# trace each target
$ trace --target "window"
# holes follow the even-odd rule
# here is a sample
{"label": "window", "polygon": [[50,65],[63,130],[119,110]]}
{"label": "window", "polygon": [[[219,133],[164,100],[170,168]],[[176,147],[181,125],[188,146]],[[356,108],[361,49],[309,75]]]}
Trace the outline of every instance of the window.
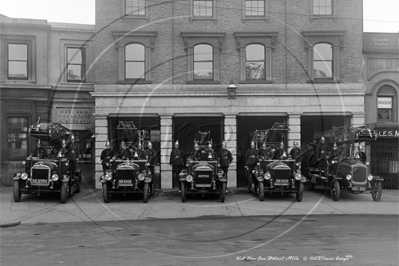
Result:
{"label": "window", "polygon": [[146,14],[146,0],[125,0],[125,13],[126,15],[139,16],[145,16]]}
{"label": "window", "polygon": [[85,82],[85,69],[86,71],[85,62],[85,50],[81,48],[72,48],[68,47],[67,50],[67,82]]}
{"label": "window", "polygon": [[145,48],[143,45],[139,44],[130,44],[125,47],[125,79],[144,79],[145,77]]}
{"label": "window", "polygon": [[28,117],[8,117],[8,134],[7,138],[8,144],[8,157],[11,161],[11,159],[17,159],[22,157],[26,157],[28,152]]}
{"label": "window", "polygon": [[152,53],[155,46],[155,39],[157,35],[157,32],[149,31],[136,31],[132,32],[120,31],[113,31],[112,33],[115,39],[115,43],[118,53],[118,83],[151,83],[152,75],[151,76],[152,60]]}
{"label": "window", "polygon": [[251,44],[246,47],[246,80],[265,80],[265,48],[263,45],[255,44]]}
{"label": "window", "polygon": [[220,54],[224,38],[226,33],[212,32],[202,32],[198,33],[188,32],[182,32],[181,35],[183,39],[185,49],[187,53],[187,71],[188,75],[187,80],[188,83],[220,83]]}
{"label": "window", "polygon": [[213,2],[212,0],[202,1],[196,1],[194,0],[193,3],[193,15],[196,17],[212,17],[213,15]]}
{"label": "window", "polygon": [[202,44],[194,46],[194,80],[213,80],[213,50],[212,46],[204,44]]}
{"label": "window", "polygon": [[332,73],[333,65],[332,46],[328,44],[323,43],[321,44],[317,44],[315,45],[313,50],[314,56],[313,55],[314,60],[313,63],[314,74],[314,78],[331,78],[333,77]]}
{"label": "window", "polygon": [[378,97],[377,112],[377,117],[378,121],[391,121],[392,119],[392,97]]}
{"label": "window", "polygon": [[272,83],[272,53],[278,33],[276,32],[267,32],[263,33],[255,32],[236,32],[234,34],[236,39],[237,47],[240,53],[240,83]]}
{"label": "window", "polygon": [[304,46],[307,51],[307,74],[309,78],[308,82],[313,83],[333,83],[340,82],[340,50],[344,48],[344,37],[347,31],[329,31],[325,32],[321,31],[305,31],[301,33],[304,41]]}
{"label": "window", "polygon": [[15,80],[27,80],[28,78],[28,45],[26,44],[19,44],[9,43],[8,46],[8,79]]}
{"label": "window", "polygon": [[332,0],[313,0],[313,14],[316,15],[332,15]]}
{"label": "window", "polygon": [[245,15],[248,16],[264,16],[265,14],[265,1],[255,1],[249,0],[251,1],[246,0],[245,3]]}

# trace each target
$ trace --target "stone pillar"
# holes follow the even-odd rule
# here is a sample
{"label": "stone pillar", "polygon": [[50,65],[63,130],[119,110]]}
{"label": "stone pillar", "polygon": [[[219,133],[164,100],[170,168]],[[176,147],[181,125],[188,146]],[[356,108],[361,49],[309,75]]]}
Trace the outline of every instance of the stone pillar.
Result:
{"label": "stone pillar", "polygon": [[301,139],[301,132],[300,127],[301,129],[300,120],[300,114],[298,113],[289,113],[288,122],[288,123],[290,130],[288,133],[288,153],[293,147],[293,142],[296,141],[299,143],[298,147],[300,147],[302,146]]}
{"label": "stone pillar", "polygon": [[224,128],[224,141],[225,139],[227,145],[227,149],[232,153],[233,161],[230,166],[229,168],[228,175],[228,187],[231,188],[236,188],[237,186],[237,128],[236,115],[225,115]]}
{"label": "stone pillar", "polygon": [[172,141],[172,115],[161,115],[160,119],[161,143],[160,148],[161,146],[161,171],[160,175],[161,181],[161,189],[168,189],[173,188],[173,184],[172,169],[169,163],[170,155],[173,146]]}
{"label": "stone pillar", "polygon": [[99,180],[101,175],[103,175],[103,171],[102,166],[100,160],[100,156],[102,151],[105,147],[105,144],[108,139],[108,127],[107,116],[93,114],[93,115],[95,122],[95,156],[94,160],[95,168],[95,188],[98,189],[102,189],[102,185],[100,181]]}

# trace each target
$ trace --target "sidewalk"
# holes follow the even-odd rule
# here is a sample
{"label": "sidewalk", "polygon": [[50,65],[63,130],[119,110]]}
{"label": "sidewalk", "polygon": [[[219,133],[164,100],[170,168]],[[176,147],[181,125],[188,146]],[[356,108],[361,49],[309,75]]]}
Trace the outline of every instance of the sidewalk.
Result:
{"label": "sidewalk", "polygon": [[270,195],[266,193],[264,202],[260,202],[255,195],[248,193],[246,189],[229,189],[225,202],[221,203],[218,195],[205,195],[204,199],[201,195],[188,196],[187,201],[183,204],[177,190],[157,190],[154,197],[149,198],[148,203],[143,203],[141,195],[118,196],[118,198],[111,198],[110,203],[104,204],[101,190],[96,190],[90,187],[82,186],[81,192],[73,194],[68,200],[66,204],[60,204],[60,200],[58,195],[43,194],[39,196],[35,194],[23,194],[21,202],[16,203],[13,199],[13,187],[4,187],[0,190],[1,210],[1,227],[14,226],[20,224],[54,223],[67,222],[102,221],[187,218],[221,216],[250,216],[273,215],[308,215],[352,214],[399,215],[399,190],[383,190],[381,202],[374,202],[370,194],[360,194],[356,195],[343,192],[338,202],[334,202],[328,193],[321,190],[311,191],[305,191],[302,202],[295,202],[295,194],[276,194]]}

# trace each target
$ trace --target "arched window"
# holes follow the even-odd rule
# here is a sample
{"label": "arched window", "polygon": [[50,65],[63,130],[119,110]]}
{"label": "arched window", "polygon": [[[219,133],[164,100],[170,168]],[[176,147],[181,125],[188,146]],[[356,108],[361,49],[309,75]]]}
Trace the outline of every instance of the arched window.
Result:
{"label": "arched window", "polygon": [[246,46],[246,80],[264,80],[266,79],[265,70],[265,48],[263,45],[257,44],[251,44]]}
{"label": "arched window", "polygon": [[379,89],[377,95],[377,121],[385,121],[396,122],[397,120],[397,113],[398,108],[397,103],[398,101],[396,92],[394,88],[388,85],[385,85],[380,88]]}
{"label": "arched window", "polygon": [[213,72],[214,67],[213,64],[213,47],[210,45],[204,44],[194,45],[194,64],[193,69],[194,73],[193,74],[194,80],[213,80],[214,75]]}
{"label": "arched window", "polygon": [[332,45],[325,43],[319,43],[314,46],[313,53],[313,62],[314,78],[317,79],[327,78],[331,79],[333,76],[333,58]]}
{"label": "arched window", "polygon": [[145,49],[144,45],[138,44],[128,44],[125,48],[125,80],[128,79],[145,79]]}

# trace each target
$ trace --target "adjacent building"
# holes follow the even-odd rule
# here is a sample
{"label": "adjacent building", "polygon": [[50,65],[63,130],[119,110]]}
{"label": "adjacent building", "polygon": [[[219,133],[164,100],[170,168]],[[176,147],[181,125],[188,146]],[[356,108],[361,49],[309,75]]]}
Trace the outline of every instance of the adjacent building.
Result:
{"label": "adjacent building", "polygon": [[[345,125],[359,126],[365,123],[365,98],[366,88],[363,83],[363,47],[362,0],[342,1],[332,0],[320,1],[306,0],[286,1],[274,0],[252,1],[241,0],[219,1],[196,1],[96,0],[95,71],[94,97],[95,155],[99,156],[108,139],[116,150],[121,144],[122,136],[116,128],[121,121],[133,122],[146,140],[152,142],[159,155],[157,186],[161,188],[177,187],[177,180],[173,180],[169,158],[173,143],[178,140],[181,148],[187,152],[191,151],[198,131],[210,131],[217,151],[224,139],[235,158],[229,170],[229,186],[236,187],[245,184],[243,155],[250,144],[250,133],[257,129],[268,129],[276,122],[289,122],[290,132],[284,144],[291,148],[294,141],[299,141],[303,147],[311,141],[315,132]],[[99,178],[102,173],[101,165],[96,161],[95,171],[96,187],[100,188]]]}

